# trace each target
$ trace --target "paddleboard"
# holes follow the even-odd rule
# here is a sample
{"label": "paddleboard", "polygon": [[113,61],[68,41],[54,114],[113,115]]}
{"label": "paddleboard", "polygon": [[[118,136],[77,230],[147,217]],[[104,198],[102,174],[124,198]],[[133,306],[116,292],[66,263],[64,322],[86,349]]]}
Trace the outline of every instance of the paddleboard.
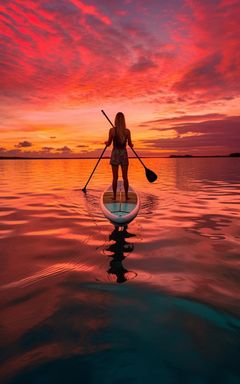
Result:
{"label": "paddleboard", "polygon": [[104,215],[108,220],[114,224],[119,226],[123,226],[129,223],[137,216],[140,206],[140,202],[138,194],[129,186],[128,196],[128,200],[125,199],[125,195],[123,183],[122,181],[118,181],[116,200],[113,200],[113,195],[112,186],[110,186],[102,193],[100,201],[100,206]]}

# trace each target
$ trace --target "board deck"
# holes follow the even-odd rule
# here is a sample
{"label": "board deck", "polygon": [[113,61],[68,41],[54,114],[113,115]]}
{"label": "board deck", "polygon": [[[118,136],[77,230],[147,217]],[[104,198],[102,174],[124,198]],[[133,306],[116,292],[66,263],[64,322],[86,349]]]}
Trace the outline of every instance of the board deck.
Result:
{"label": "board deck", "polygon": [[139,198],[138,194],[130,187],[129,188],[128,196],[128,200],[126,200],[122,181],[119,181],[118,184],[116,199],[114,201],[113,196],[112,187],[110,186],[105,190],[101,197],[100,205],[102,210],[104,214],[109,220],[115,224],[122,225],[126,224],[133,220],[136,216],[139,210],[140,205]]}
{"label": "board deck", "polygon": [[116,200],[113,200],[113,192],[111,191],[107,191],[104,193],[103,200],[104,204],[114,203],[119,204],[117,203],[122,203],[126,202],[130,204],[136,204],[137,202],[137,196],[135,192],[129,192],[128,195],[128,200],[126,201],[124,192],[117,192]]}

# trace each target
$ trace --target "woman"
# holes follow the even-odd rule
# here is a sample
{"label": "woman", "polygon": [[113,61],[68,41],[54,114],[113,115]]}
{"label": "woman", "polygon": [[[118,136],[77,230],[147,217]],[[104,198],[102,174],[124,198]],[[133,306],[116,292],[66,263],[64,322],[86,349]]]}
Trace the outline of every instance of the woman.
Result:
{"label": "woman", "polygon": [[126,128],[125,118],[123,112],[117,112],[115,119],[115,127],[109,130],[109,136],[108,141],[104,142],[106,146],[110,146],[113,141],[113,149],[111,155],[110,163],[112,167],[113,180],[112,183],[113,195],[113,199],[116,200],[118,173],[119,165],[121,165],[123,181],[124,183],[125,197],[128,201],[128,189],[129,185],[128,180],[128,156],[126,148],[127,143],[132,149],[133,145],[131,139],[131,135],[130,130]]}

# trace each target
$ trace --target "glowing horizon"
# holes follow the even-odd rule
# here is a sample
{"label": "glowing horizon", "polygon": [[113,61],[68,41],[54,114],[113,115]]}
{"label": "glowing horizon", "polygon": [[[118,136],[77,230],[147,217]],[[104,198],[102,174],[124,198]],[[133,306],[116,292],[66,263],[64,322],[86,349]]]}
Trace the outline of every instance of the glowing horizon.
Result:
{"label": "glowing horizon", "polygon": [[103,108],[112,120],[118,110],[125,113],[127,124],[131,131],[136,150],[143,156],[164,156],[174,154],[207,155],[226,155],[233,152],[240,152],[240,116],[239,112],[240,96],[240,76],[239,38],[238,34],[240,7],[239,2],[234,0],[195,1],[191,0],[169,1],[151,0],[146,3],[142,0],[123,0],[116,2],[89,0],[53,0],[49,3],[44,0],[34,1],[6,0],[0,8],[2,51],[1,55],[0,102],[1,118],[0,143],[0,156],[53,157],[93,157],[101,154],[110,126],[101,113]]}

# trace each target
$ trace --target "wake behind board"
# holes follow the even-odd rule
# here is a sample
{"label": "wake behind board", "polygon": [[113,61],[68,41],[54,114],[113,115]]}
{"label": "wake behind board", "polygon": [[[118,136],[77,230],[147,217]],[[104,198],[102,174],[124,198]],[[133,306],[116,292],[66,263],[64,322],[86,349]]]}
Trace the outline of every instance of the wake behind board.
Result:
{"label": "wake behind board", "polygon": [[122,226],[127,224],[131,222],[135,218],[138,213],[140,207],[140,203],[138,195],[129,185],[128,200],[125,199],[125,194],[123,185],[123,181],[118,181],[116,200],[113,200],[112,186],[109,186],[103,193],[100,200],[100,206],[106,218],[116,225]]}

